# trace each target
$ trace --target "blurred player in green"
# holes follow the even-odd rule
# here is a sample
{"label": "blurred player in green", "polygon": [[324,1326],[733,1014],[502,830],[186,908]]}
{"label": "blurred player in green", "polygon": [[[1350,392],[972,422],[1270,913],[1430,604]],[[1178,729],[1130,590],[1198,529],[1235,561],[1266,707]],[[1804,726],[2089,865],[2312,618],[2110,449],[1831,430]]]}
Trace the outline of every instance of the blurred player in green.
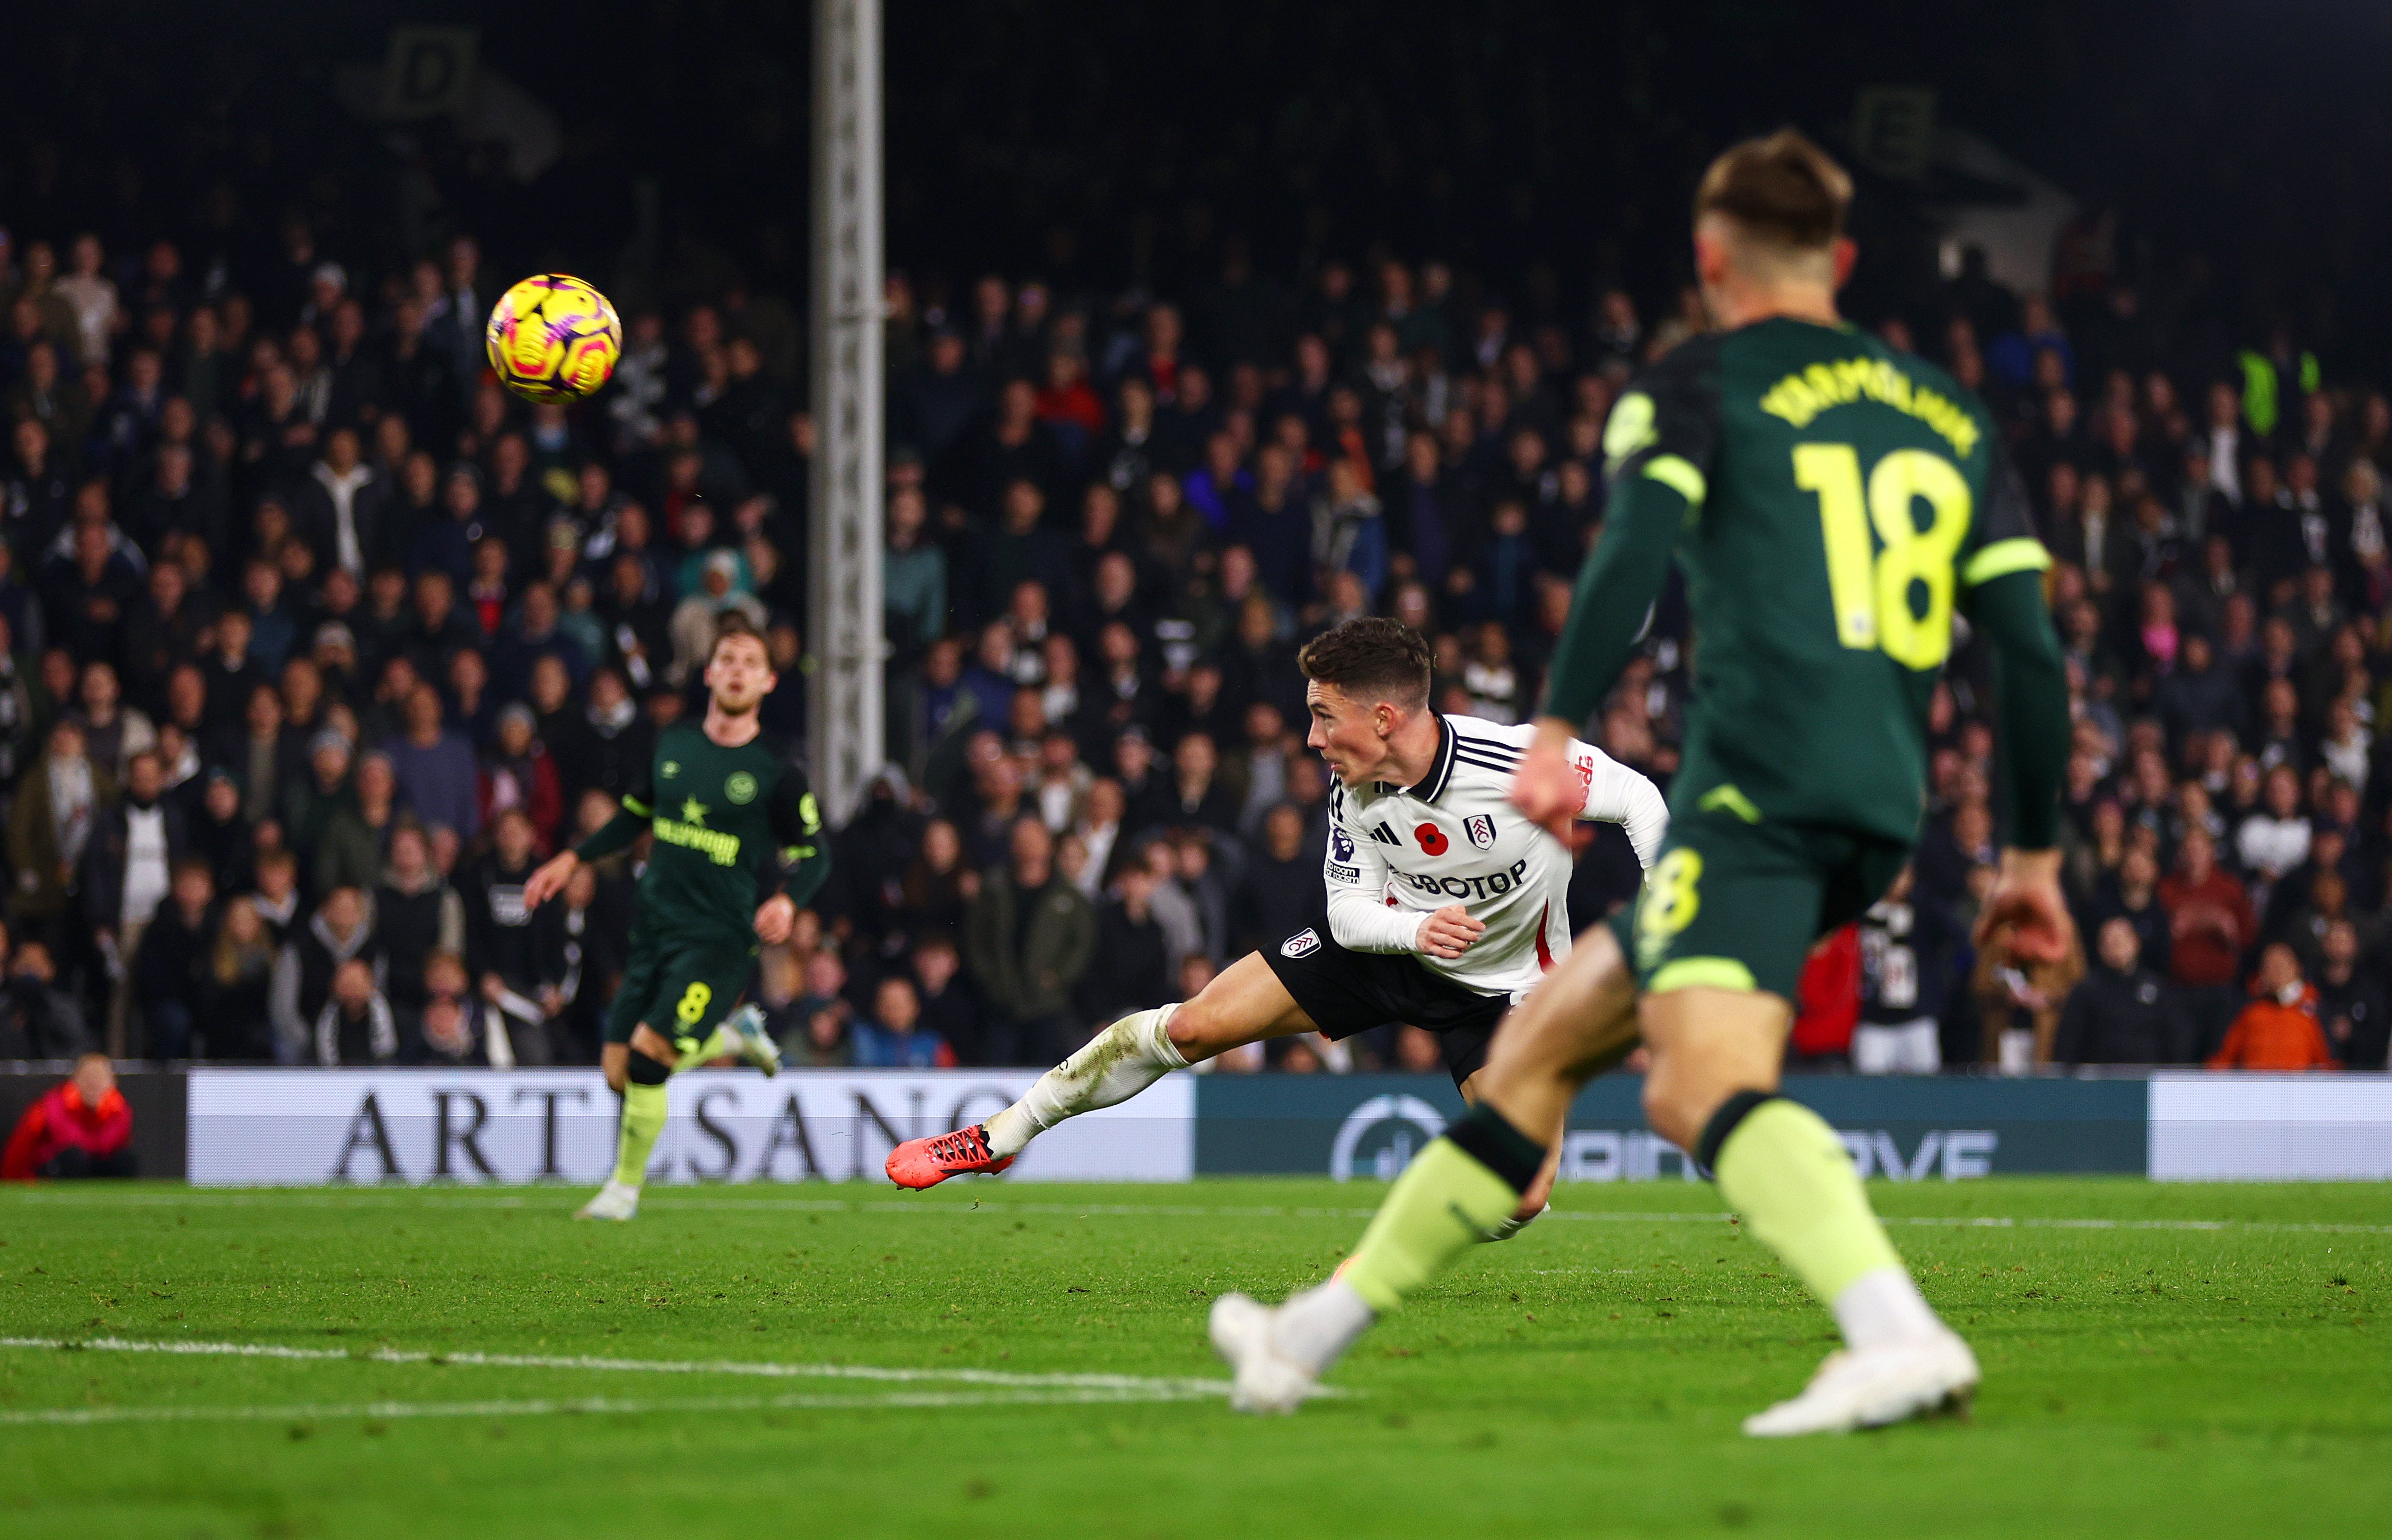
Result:
{"label": "blurred player in green", "polygon": [[1906,863],[1923,809],[1926,707],[1961,613],[1994,649],[2008,838],[1978,933],[2005,927],[2015,956],[2057,960],[2070,944],[2055,835],[2069,722],[2062,660],[2041,589],[2046,555],[1987,412],[1943,373],[1840,321],[1834,301],[1854,252],[1842,232],[1852,185],[1840,167],[1797,133],[1737,145],[1710,166],[1696,199],[1695,266],[1716,330],[1661,358],[1618,400],[1604,435],[1609,495],[1604,533],[1583,569],[1513,799],[1529,818],[1553,825],[1579,791],[1562,749],[1627,664],[1673,556],[1686,576],[1697,673],[1667,838],[1632,915],[1592,932],[1498,1029],[1475,1108],[1411,1163],[1339,1275],[1272,1310],[1239,1294],[1216,1302],[1211,1335],[1238,1373],[1234,1403],[1245,1410],[1291,1411],[1360,1333],[1514,1211],[1588,1076],[1639,1030],[1652,1055],[1643,1098],[1654,1130],[1694,1154],[1746,1223],[1834,1313],[1845,1340],[1800,1394],[1746,1420],[1748,1434],[1783,1435],[1880,1425],[1964,1402],[1979,1379],[1974,1356],[1924,1301],[1872,1210],[1853,1165],[1827,1123],[1776,1091],[1797,977],[1810,942],[1867,909]]}
{"label": "blurred player in green", "polygon": [[762,639],[736,615],[726,617],[703,676],[710,697],[702,720],[668,727],[611,821],[579,845],[540,866],[524,886],[527,910],[563,890],[579,864],[623,850],[645,831],[655,839],[640,885],[629,959],[609,1015],[602,1063],[608,1083],[623,1099],[616,1173],[576,1217],[628,1221],[634,1216],[648,1159],[667,1119],[667,1080],[676,1071],[728,1055],[776,1074],[780,1059],[757,1005],[736,1006],[762,945],[786,940],[798,912],[829,874],[829,857],[817,803],[787,744],[761,731],[758,707],[778,684]]}

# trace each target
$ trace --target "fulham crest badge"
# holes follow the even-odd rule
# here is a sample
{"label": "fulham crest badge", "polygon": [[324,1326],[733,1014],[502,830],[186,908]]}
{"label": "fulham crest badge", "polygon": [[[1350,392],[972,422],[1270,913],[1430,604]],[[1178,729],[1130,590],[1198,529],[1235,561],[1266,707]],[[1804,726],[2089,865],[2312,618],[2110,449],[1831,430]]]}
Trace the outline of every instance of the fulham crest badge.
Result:
{"label": "fulham crest badge", "polygon": [[1284,941],[1281,948],[1283,956],[1292,959],[1301,958],[1318,950],[1321,944],[1315,929],[1308,928]]}
{"label": "fulham crest badge", "polygon": [[1473,846],[1481,849],[1491,848],[1497,835],[1492,816],[1486,814],[1478,814],[1468,817],[1464,822],[1465,834]]}

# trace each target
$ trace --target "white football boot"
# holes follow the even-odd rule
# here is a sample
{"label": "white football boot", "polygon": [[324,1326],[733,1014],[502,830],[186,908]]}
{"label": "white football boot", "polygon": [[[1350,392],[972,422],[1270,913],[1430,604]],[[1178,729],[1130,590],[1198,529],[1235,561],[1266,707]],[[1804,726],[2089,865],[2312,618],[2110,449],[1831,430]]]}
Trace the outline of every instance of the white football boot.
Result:
{"label": "white football boot", "polygon": [[578,1220],[630,1221],[636,1216],[641,1189],[622,1184],[610,1178],[596,1195],[573,1215]]}
{"label": "white football boot", "polygon": [[1780,1437],[1879,1427],[1945,1409],[1964,1413],[1980,1378],[1979,1365],[1968,1345],[1956,1335],[1945,1329],[1933,1335],[1830,1353],[1800,1394],[1745,1419],[1742,1431],[1754,1437]]}
{"label": "white football boot", "polygon": [[1237,1411],[1268,1415],[1291,1415],[1304,1400],[1320,1391],[1314,1373],[1280,1352],[1274,1339],[1274,1323],[1279,1312],[1242,1293],[1228,1293],[1216,1300],[1209,1314],[1209,1336],[1217,1352],[1236,1371],[1229,1404]]}
{"label": "white football boot", "polygon": [[724,1028],[735,1033],[741,1041],[737,1055],[744,1062],[759,1069],[768,1078],[776,1076],[782,1066],[779,1048],[766,1029],[766,1018],[762,1007],[752,1002],[743,1005],[723,1022]]}

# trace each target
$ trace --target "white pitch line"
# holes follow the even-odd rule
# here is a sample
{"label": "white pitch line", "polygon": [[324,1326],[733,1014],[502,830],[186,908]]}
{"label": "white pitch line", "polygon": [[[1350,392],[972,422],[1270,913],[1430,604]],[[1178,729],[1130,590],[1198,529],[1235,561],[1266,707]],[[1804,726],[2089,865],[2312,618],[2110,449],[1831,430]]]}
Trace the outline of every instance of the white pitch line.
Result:
{"label": "white pitch line", "polygon": [[900,1383],[956,1383],[1021,1390],[1067,1390],[1123,1393],[1159,1393],[1168,1397],[1223,1395],[1230,1389],[1228,1380],[1189,1378],[1154,1378],[1087,1373],[1017,1373],[964,1368],[909,1369],[868,1365],[737,1361],[633,1360],[579,1355],[549,1355],[382,1349],[361,1352],[267,1343],[0,1337],[0,1349],[98,1352],[179,1356],[224,1356],[312,1362],[348,1362],[634,1373],[722,1375],[775,1378],[852,1379]]}
{"label": "white pitch line", "polygon": [[1208,1398],[1211,1393],[1174,1389],[1164,1380],[1140,1388],[1106,1390],[1097,1388],[965,1391],[893,1391],[876,1396],[807,1394],[666,1399],[578,1398],[450,1402],[375,1402],[273,1406],[126,1406],[0,1410],[0,1426],[57,1425],[183,1421],[301,1421],[352,1418],[379,1419],[588,1414],[705,1413],[809,1409],[842,1410],[919,1409],[1182,1402]]}
{"label": "white pitch line", "polygon": [[[1007,1213],[1070,1217],[1169,1217],[1308,1220],[1369,1220],[1378,1211],[1371,1208],[1050,1203],[982,1200],[967,1205],[948,1200],[726,1198],[679,1197],[668,1191],[649,1194],[650,1211],[772,1211],[961,1216]],[[294,1191],[289,1195],[195,1191],[187,1195],[129,1193],[88,1188],[0,1194],[0,1209],[9,1202],[150,1206],[202,1204],[295,1208],[524,1209],[547,1206],[538,1200],[516,1197],[488,1197],[448,1189],[343,1194]],[[1880,1216],[1887,1224],[1932,1227],[2119,1230],[2213,1233],[2392,1235],[2392,1224],[2209,1220],[2083,1218],[2023,1216]],[[1736,1221],[1728,1211],[1596,1211],[1555,1209],[1545,1217],[1554,1222],[1618,1223],[1722,1223]]]}

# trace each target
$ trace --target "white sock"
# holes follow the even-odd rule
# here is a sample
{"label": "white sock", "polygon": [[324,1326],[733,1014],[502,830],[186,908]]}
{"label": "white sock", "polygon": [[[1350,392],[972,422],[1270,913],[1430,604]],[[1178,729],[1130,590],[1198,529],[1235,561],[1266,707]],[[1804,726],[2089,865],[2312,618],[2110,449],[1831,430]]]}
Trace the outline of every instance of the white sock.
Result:
{"label": "white sock", "polygon": [[1375,1314],[1354,1288],[1341,1277],[1332,1277],[1329,1282],[1292,1297],[1274,1314],[1273,1344],[1281,1354],[1302,1365],[1316,1377],[1326,1372],[1375,1321]]}
{"label": "white sock", "polygon": [[1017,1154],[1033,1137],[1070,1117],[1125,1101],[1170,1071],[1187,1068],[1187,1062],[1170,1041],[1166,1023],[1179,1006],[1176,1003],[1123,1017],[1102,1031],[1063,1063],[1044,1074],[1022,1098],[984,1123],[991,1152],[999,1158]]}
{"label": "white sock", "polygon": [[1888,1266],[1865,1275],[1846,1287],[1832,1303],[1832,1309],[1847,1344],[1856,1350],[1934,1336],[1947,1329],[1924,1299],[1904,1268]]}

